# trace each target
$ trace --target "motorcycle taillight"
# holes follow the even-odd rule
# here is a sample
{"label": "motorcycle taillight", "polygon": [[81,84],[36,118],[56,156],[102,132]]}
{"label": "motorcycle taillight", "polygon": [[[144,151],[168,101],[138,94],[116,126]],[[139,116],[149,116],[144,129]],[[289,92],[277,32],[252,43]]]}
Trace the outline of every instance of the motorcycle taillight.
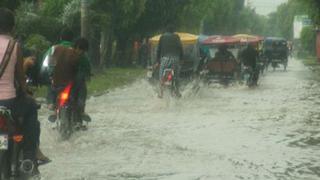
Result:
{"label": "motorcycle taillight", "polygon": [[19,135],[14,135],[13,138],[14,142],[18,143],[22,142],[23,138],[23,135],[17,134]]}
{"label": "motorcycle taillight", "polygon": [[8,129],[7,125],[6,118],[2,116],[0,116],[0,130],[5,131],[9,130]]}
{"label": "motorcycle taillight", "polygon": [[68,84],[68,86],[66,86],[66,88],[60,93],[59,98],[59,107],[64,106],[67,101],[69,98],[72,86],[72,84]]}

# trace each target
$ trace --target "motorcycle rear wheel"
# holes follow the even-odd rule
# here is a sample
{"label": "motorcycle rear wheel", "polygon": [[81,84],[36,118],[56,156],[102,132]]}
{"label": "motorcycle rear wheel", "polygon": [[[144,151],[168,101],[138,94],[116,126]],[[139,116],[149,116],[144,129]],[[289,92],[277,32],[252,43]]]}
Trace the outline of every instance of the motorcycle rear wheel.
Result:
{"label": "motorcycle rear wheel", "polygon": [[72,127],[70,118],[71,118],[70,110],[67,108],[61,108],[59,112],[58,129],[60,136],[61,139],[64,140],[68,140],[70,137],[72,133]]}

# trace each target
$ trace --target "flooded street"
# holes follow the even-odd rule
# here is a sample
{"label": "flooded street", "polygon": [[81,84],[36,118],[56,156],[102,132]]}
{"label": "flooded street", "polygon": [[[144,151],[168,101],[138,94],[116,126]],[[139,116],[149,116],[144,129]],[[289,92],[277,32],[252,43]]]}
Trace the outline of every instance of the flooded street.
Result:
{"label": "flooded street", "polygon": [[42,126],[41,146],[44,151],[54,162],[40,168],[43,178],[47,180],[248,180],[320,180],[320,84],[311,78],[312,74],[300,61],[290,60],[287,72],[278,69],[275,73],[271,70],[261,77],[260,86],[253,89],[238,84],[227,88],[202,86],[196,94],[188,87],[182,90],[183,98],[178,100],[172,99],[158,99],[153,87],[145,80],[140,80],[133,84],[98,97],[93,97],[88,100],[87,111],[91,116],[93,120],[89,125],[88,131],[76,133],[69,141],[63,142],[57,140],[58,135],[46,120],[49,110],[42,109],[40,115]]}

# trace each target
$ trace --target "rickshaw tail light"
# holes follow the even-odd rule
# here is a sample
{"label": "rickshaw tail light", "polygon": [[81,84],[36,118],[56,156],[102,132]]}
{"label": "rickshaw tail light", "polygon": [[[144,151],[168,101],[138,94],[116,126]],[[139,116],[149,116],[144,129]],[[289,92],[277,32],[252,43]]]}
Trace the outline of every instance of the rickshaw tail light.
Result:
{"label": "rickshaw tail light", "polygon": [[13,141],[17,143],[18,143],[22,142],[23,138],[23,135],[14,135],[13,137]]}

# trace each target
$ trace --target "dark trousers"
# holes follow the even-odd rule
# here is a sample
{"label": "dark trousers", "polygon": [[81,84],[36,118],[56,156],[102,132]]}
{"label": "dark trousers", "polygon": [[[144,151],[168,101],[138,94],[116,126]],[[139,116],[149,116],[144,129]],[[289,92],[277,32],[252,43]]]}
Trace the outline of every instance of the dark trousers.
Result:
{"label": "dark trousers", "polygon": [[4,106],[11,110],[11,111],[13,118],[16,122],[20,122],[21,120],[21,130],[24,137],[24,141],[23,148],[27,159],[35,159],[35,156],[37,148],[40,142],[40,123],[38,120],[37,104],[36,104],[35,100],[30,97],[20,97],[22,98],[17,98],[6,100],[0,100],[0,106]]}
{"label": "dark trousers", "polygon": [[48,104],[55,104],[56,99],[54,99],[55,95],[54,89],[53,89],[51,84],[47,86],[47,95],[46,99]]}
{"label": "dark trousers", "polygon": [[76,97],[76,100],[77,102],[81,113],[84,113],[85,112],[85,108],[87,95],[87,87],[86,83],[85,78],[80,78],[82,79],[77,80],[74,88],[74,93]]}

